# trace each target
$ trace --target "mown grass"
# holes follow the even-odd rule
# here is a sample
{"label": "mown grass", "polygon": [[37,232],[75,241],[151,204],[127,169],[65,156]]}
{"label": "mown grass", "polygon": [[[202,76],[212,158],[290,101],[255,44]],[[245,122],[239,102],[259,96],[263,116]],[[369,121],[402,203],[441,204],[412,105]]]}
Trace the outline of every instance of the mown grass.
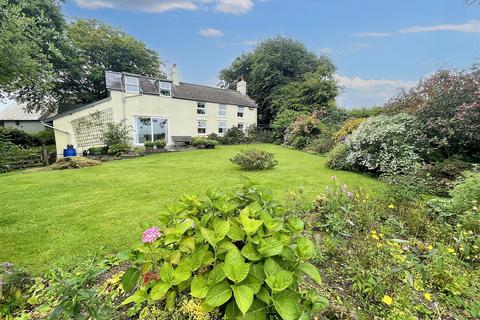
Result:
{"label": "mown grass", "polygon": [[[323,191],[326,185],[332,184],[330,177],[335,174],[341,183],[377,192],[384,186],[376,180],[355,173],[336,171],[327,168],[323,157],[272,145],[252,145],[248,146],[221,146],[214,150],[196,150],[184,152],[157,154],[142,158],[105,163],[101,166],[74,170],[34,172],[19,172],[0,175],[0,201],[1,205],[0,226],[0,261],[12,262],[33,272],[39,272],[49,269],[55,264],[70,265],[101,250],[105,253],[112,253],[130,247],[134,241],[139,239],[143,223],[156,224],[158,213],[184,193],[203,192],[209,188],[229,189],[239,184],[241,175],[248,176],[261,186],[269,189],[281,200],[289,189],[303,186],[306,199],[311,200]],[[278,166],[272,170],[257,172],[243,172],[227,160],[240,150],[253,147],[261,148],[274,153],[279,162]]]}

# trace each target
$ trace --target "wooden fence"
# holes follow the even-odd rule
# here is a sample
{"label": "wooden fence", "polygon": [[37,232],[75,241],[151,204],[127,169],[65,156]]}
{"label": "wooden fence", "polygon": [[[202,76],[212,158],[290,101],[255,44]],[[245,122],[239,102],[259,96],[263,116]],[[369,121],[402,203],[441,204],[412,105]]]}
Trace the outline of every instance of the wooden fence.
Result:
{"label": "wooden fence", "polygon": [[47,166],[51,163],[52,153],[50,156],[46,147],[42,146],[39,150],[26,150],[14,155],[5,156],[0,159],[0,172],[7,172],[15,170],[23,169],[42,166]]}

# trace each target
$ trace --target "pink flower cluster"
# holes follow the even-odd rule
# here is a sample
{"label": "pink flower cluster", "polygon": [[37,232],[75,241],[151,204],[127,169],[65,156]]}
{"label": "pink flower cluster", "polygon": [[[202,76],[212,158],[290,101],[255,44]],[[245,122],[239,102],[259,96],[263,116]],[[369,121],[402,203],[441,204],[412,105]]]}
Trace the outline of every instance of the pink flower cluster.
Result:
{"label": "pink flower cluster", "polygon": [[157,227],[153,227],[144,231],[142,235],[142,242],[145,243],[151,243],[153,242],[160,237],[160,233],[158,228]]}

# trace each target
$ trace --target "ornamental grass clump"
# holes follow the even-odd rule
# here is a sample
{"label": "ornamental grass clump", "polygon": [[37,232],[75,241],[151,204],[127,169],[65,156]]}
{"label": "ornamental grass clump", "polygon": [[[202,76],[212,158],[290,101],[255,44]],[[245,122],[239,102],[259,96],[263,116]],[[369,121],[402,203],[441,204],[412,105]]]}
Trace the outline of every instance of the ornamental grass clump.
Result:
{"label": "ornamental grass clump", "polygon": [[[315,312],[326,307],[328,302],[314,291],[300,290],[298,285],[303,282],[303,276],[307,276],[319,285],[321,280],[318,269],[307,261],[314,255],[314,244],[302,235],[305,223],[298,217],[286,217],[284,207],[275,202],[269,193],[258,190],[248,181],[244,186],[228,194],[209,191],[205,196],[185,196],[167,212],[160,216],[161,225],[147,230],[143,235],[143,243],[135,247],[130,253],[131,267],[125,272],[122,282],[125,292],[135,291],[121,304],[126,305],[135,304],[135,311],[159,302],[164,303],[167,310],[172,310],[176,304],[176,298],[186,293],[200,302],[203,310],[223,313],[226,319],[266,319],[268,313],[284,320],[307,319]],[[147,281],[141,281],[143,275],[148,274]]]}
{"label": "ornamental grass clump", "polygon": [[247,150],[243,150],[230,159],[231,162],[237,165],[243,170],[250,171],[270,169],[274,167],[278,164],[278,161],[274,159],[274,154],[263,150],[255,149],[249,149]]}

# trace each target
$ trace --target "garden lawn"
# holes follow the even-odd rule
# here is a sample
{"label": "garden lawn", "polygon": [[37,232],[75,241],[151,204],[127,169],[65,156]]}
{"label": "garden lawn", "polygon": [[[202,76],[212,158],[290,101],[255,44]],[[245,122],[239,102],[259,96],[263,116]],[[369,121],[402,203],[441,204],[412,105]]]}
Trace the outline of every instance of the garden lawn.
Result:
{"label": "garden lawn", "polygon": [[[373,192],[379,192],[384,185],[375,180],[355,173],[336,171],[327,168],[323,157],[272,145],[245,145],[241,146],[220,146],[213,150],[196,150],[172,153],[163,153],[135,159],[109,162],[96,167],[61,171],[19,172],[0,175],[0,261],[8,261],[23,267],[32,272],[42,272],[57,264],[67,266],[96,253],[109,254],[128,248],[141,238],[142,224],[155,225],[158,213],[185,193],[203,192],[209,188],[220,188],[226,191],[239,184],[241,175],[246,175],[263,187],[269,188],[279,200],[283,200],[286,192],[301,185],[309,202],[327,186],[332,184],[331,176],[336,175],[339,183],[360,187]],[[280,164],[272,170],[257,172],[242,172],[229,160],[238,150],[258,147],[274,153]]]}

